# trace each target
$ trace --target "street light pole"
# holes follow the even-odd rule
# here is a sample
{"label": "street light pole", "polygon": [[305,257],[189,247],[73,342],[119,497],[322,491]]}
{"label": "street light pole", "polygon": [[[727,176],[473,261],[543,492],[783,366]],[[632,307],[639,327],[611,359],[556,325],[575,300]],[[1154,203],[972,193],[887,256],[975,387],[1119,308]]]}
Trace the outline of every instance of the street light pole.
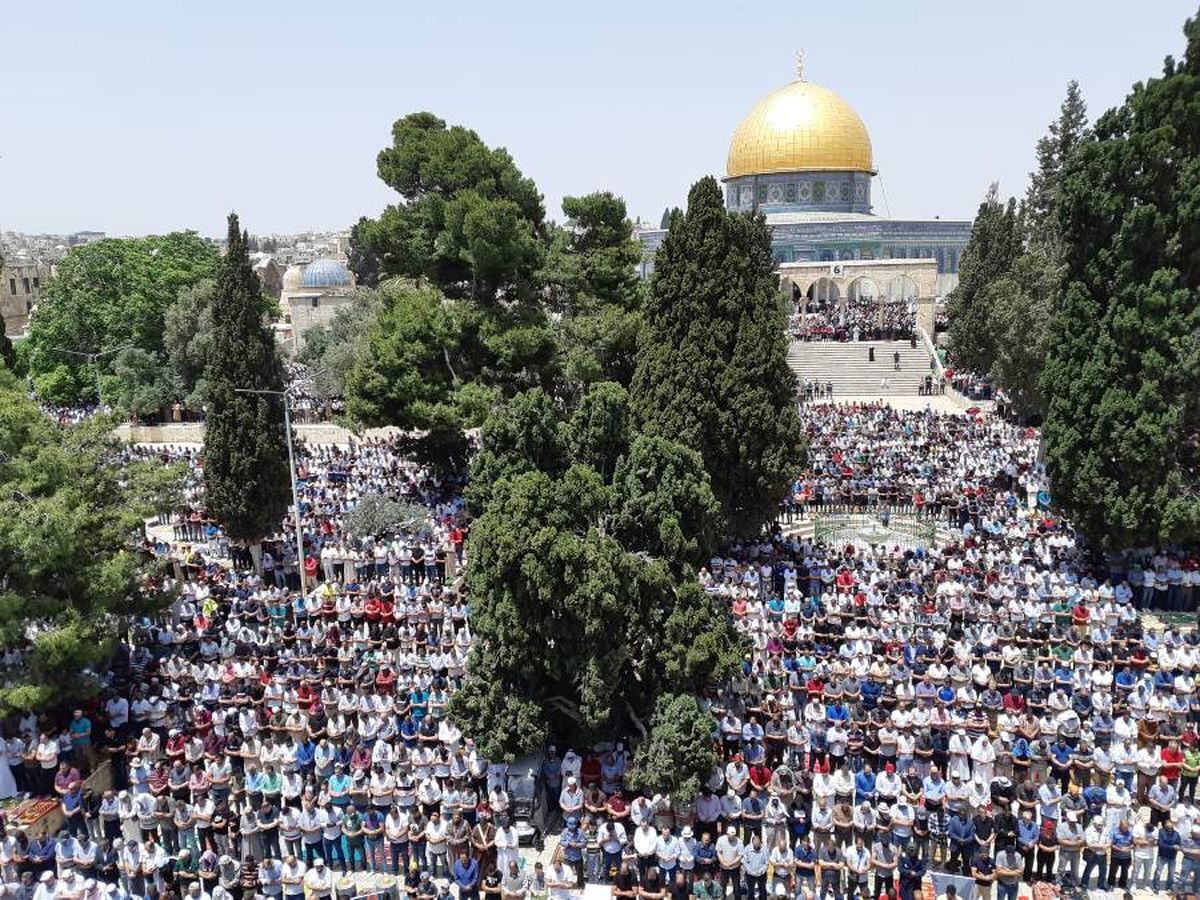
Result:
{"label": "street light pole", "polygon": [[287,442],[290,481],[294,512],[294,535],[296,544],[297,560],[302,595],[306,592],[305,558],[299,506],[290,412],[289,394],[287,390],[283,391],[235,388],[235,393],[278,396],[282,398]]}
{"label": "street light pole", "polygon": [[135,346],[131,343],[110,350],[93,352],[54,347],[49,349],[54,351],[82,357],[90,364],[95,365],[95,370],[98,406],[103,406],[101,374],[97,361],[104,356],[120,352]]}

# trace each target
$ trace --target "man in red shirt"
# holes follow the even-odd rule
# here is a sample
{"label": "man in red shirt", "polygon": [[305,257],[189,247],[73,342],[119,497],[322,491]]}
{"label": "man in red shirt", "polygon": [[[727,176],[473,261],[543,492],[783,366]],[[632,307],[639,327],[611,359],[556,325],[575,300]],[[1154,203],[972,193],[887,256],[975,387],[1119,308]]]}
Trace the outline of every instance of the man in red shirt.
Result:
{"label": "man in red shirt", "polygon": [[759,762],[751,765],[749,768],[749,779],[752,785],[760,791],[766,791],[770,785],[772,774],[772,770],[763,762]]}
{"label": "man in red shirt", "polygon": [[1172,739],[1161,751],[1160,755],[1161,761],[1161,768],[1160,773],[1172,784],[1178,787],[1181,767],[1183,762],[1183,754],[1178,739]]}

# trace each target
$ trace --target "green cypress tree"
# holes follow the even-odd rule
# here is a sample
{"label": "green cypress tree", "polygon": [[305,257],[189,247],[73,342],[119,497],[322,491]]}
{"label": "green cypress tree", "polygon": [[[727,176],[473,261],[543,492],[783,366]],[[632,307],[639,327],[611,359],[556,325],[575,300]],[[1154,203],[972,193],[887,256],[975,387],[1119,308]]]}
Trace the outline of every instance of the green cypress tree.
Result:
{"label": "green cypress tree", "polygon": [[1123,105],[1103,115],[1067,163],[1061,205],[1066,288],[1041,383],[1047,402],[1045,429],[1046,457],[1055,500],[1073,514],[1090,537],[1114,549],[1156,542],[1193,542],[1200,537],[1200,280],[1200,62],[1200,22],[1192,18],[1184,28],[1188,46],[1182,61],[1167,57],[1162,77],[1135,85]]}
{"label": "green cypress tree", "polygon": [[701,454],[727,521],[735,534],[751,534],[772,518],[787,487],[789,476],[800,462],[800,425],[795,399],[795,379],[786,361],[785,314],[772,259],[769,233],[763,217],[727,212],[716,180],[708,176],[691,187],[686,214],[676,211],[660,251],[645,311],[646,324],[631,392],[635,417],[644,432],[684,443]]}
{"label": "green cypress tree", "polygon": [[233,539],[253,544],[278,527],[289,502],[290,493],[286,441],[283,425],[283,397],[276,395],[238,393],[238,389],[282,392],[283,386],[282,366],[271,333],[262,320],[261,288],[250,264],[245,233],[240,230],[236,213],[228,218],[228,250],[220,265],[212,305],[213,335],[205,370],[208,397],[204,465],[207,507]]}
{"label": "green cypress tree", "polygon": [[948,312],[950,319],[949,338],[954,361],[960,366],[985,373],[991,370],[996,354],[996,339],[989,323],[991,303],[988,292],[991,285],[1008,274],[1022,248],[1020,222],[1015,199],[1011,198],[1005,203],[1000,200],[998,184],[993,182],[979,208],[961,261],[959,282],[948,298]]}

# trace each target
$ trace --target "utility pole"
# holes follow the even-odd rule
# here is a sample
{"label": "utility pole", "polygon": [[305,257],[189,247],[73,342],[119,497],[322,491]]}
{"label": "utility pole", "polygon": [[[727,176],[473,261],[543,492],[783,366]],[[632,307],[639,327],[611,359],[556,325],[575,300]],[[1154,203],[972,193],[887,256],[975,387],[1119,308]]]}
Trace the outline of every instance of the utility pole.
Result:
{"label": "utility pole", "polygon": [[281,391],[272,390],[235,388],[235,392],[243,394],[279,396],[283,399],[285,430],[287,441],[290,481],[294,511],[294,532],[297,556],[297,563],[301,586],[301,595],[306,593],[306,579],[304,567],[305,560],[302,529],[301,525],[290,413],[290,403],[289,388]]}

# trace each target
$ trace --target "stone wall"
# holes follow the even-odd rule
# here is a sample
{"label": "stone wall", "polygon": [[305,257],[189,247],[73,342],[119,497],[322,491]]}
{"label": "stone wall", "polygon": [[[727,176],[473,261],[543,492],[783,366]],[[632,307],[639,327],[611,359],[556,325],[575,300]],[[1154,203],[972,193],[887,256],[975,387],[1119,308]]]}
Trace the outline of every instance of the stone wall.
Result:
{"label": "stone wall", "polygon": [[52,269],[47,265],[14,263],[0,268],[0,314],[3,318],[6,332],[9,336],[23,333],[28,325],[29,314],[40,299],[41,290],[48,282],[52,276]]}

